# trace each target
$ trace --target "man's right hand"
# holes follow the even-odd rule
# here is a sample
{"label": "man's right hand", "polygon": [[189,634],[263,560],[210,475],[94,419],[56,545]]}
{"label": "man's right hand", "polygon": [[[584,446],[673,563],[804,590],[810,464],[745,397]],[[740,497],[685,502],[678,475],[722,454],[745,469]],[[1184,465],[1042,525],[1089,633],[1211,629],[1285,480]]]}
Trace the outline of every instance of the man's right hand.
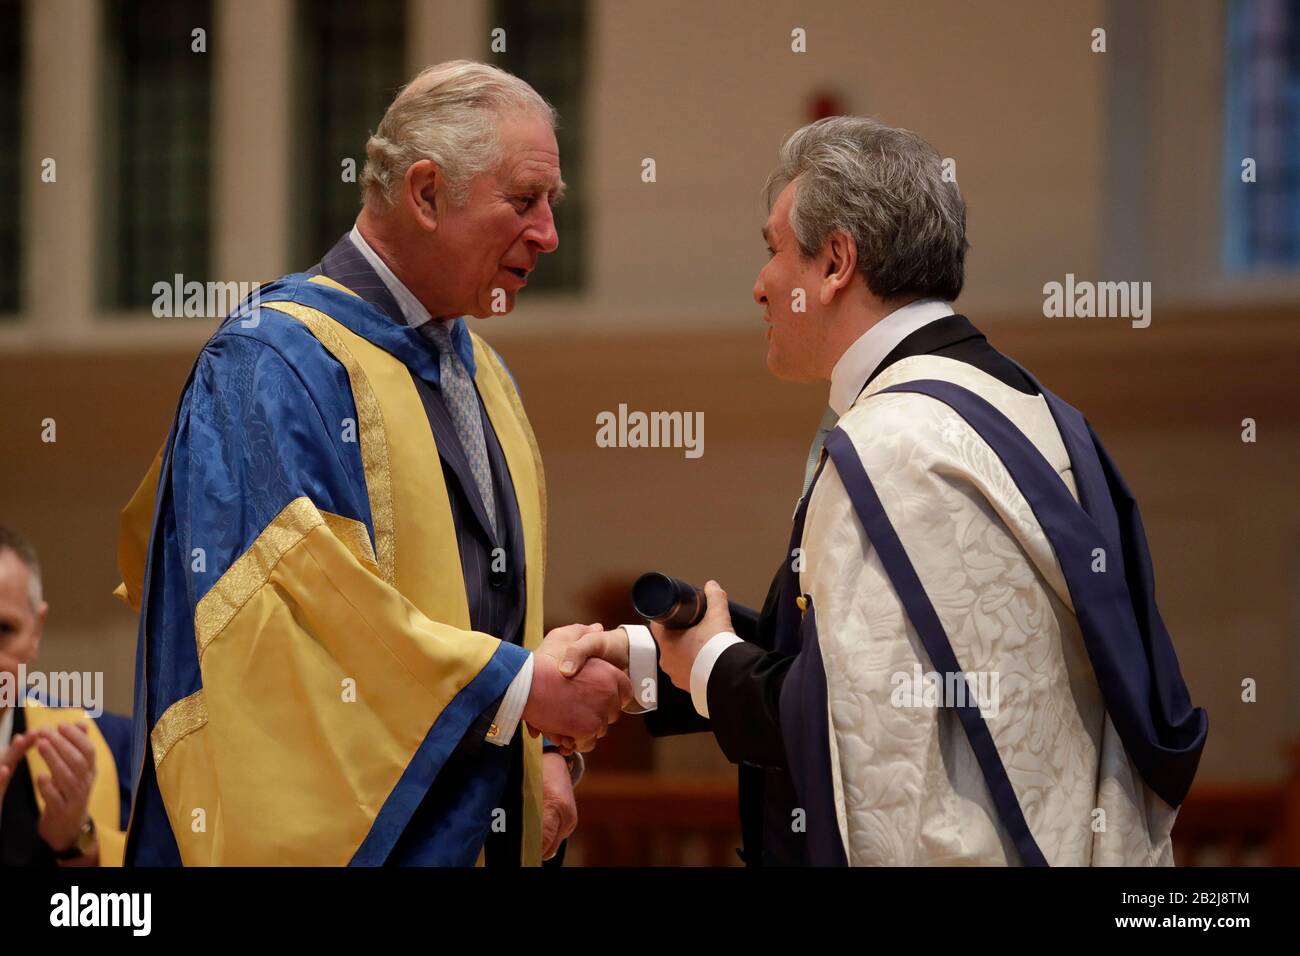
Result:
{"label": "man's right hand", "polygon": [[620,716],[623,705],[632,699],[631,683],[624,671],[602,660],[590,660],[575,677],[566,677],[560,672],[558,660],[548,654],[539,652],[535,656],[531,691],[523,713],[523,719],[531,729],[553,739],[570,738],[579,752],[592,751],[596,742]]}

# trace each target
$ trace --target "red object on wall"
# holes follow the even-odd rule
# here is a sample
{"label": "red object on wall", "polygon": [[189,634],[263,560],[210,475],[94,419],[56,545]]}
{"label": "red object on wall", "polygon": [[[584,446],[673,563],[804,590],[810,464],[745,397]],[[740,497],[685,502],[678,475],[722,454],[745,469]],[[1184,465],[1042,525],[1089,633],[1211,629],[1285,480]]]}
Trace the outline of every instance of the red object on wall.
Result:
{"label": "red object on wall", "polygon": [[808,116],[810,122],[833,116],[845,115],[846,109],[843,98],[839,93],[827,90],[823,90],[814,93],[809,101]]}

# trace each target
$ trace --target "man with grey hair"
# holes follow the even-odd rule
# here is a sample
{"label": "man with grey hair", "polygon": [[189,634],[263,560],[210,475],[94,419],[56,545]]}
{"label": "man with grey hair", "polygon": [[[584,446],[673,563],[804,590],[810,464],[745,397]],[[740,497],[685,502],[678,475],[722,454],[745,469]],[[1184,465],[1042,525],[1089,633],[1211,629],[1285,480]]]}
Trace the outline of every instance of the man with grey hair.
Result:
{"label": "man with grey hair", "polygon": [[576,682],[560,676],[555,648],[586,630],[580,625],[541,634],[546,502],[540,455],[512,378],[495,352],[463,320],[508,314],[541,256],[559,244],[551,209],[563,193],[553,108],[525,82],[489,65],[456,60],[424,70],[396,96],[367,145],[362,206],[354,227],[311,270],[275,281],[226,319],[199,355],[164,447],[123,516],[120,595],[141,612],[137,675],[135,767],[141,781],[128,844],[128,862],[140,864],[534,864],[554,855],[576,821],[571,785],[581,766],[574,753],[590,749],[631,696],[627,675],[600,661]]}
{"label": "man with grey hair", "polygon": [[22,685],[40,651],[49,605],[43,598],[40,566],[35,548],[17,531],[0,525],[0,867],[121,866],[124,828],[131,796],[125,774],[129,749],[129,720],[103,711],[95,701],[95,718],[69,700],[43,699]]}
{"label": "man with grey hair", "polygon": [[[914,133],[858,117],[834,117],[808,125],[788,138],[769,184],[768,255],[752,291],[767,324],[769,370],[783,380],[830,382],[829,408],[808,460],[790,539],[752,642],[734,634],[724,590],[707,582],[708,612],[696,627],[673,633],[652,625],[663,671],[679,691],[662,693],[650,729],[668,733],[709,728],[740,771],[744,857],[750,864],[1155,864],[1172,862],[1170,829],[1205,743],[1205,713],[1192,705],[1154,601],[1149,558],[1133,498],[1082,416],[997,350],[953,306],[964,280],[965,206],[938,153]],[[583,635],[567,653],[615,658],[629,645],[625,629]]]}

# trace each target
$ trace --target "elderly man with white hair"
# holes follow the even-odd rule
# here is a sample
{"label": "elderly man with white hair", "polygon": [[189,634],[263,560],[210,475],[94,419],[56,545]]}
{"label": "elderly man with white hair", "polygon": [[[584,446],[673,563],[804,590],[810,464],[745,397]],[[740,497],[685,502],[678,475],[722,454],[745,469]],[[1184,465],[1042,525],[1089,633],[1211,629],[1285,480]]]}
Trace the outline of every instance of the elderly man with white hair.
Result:
{"label": "elderly man with white hair", "polygon": [[546,505],[541,458],[512,378],[497,353],[466,327],[464,318],[509,313],[541,255],[558,247],[552,208],[563,192],[553,110],[527,83],[490,66],[457,60],[426,69],[398,94],[369,141],[362,183],[364,204],[353,228],[311,271],[280,278],[228,316],[202,350],[184,389],[169,436],[124,514],[119,549],[123,598],[140,610],[133,766],[140,782],[126,847],[128,864],[379,864],[520,865],[551,857],[577,821],[570,787],[576,752],[590,749],[631,697],[627,675],[595,660],[576,679],[560,676],[554,648],[583,632],[581,625],[541,634]]}

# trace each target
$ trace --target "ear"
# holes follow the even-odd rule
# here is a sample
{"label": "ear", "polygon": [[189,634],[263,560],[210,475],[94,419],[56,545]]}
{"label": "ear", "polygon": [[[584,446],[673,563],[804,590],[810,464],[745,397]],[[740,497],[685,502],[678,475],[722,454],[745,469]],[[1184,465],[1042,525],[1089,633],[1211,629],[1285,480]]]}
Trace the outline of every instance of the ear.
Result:
{"label": "ear", "polygon": [[847,231],[839,230],[832,233],[825,242],[821,256],[822,278],[819,290],[819,301],[824,306],[829,305],[837,294],[851,283],[857,270],[857,259],[856,244]]}
{"label": "ear", "polygon": [[401,203],[420,227],[430,232],[435,231],[446,202],[446,179],[437,163],[428,159],[415,162],[407,170],[404,177]]}

